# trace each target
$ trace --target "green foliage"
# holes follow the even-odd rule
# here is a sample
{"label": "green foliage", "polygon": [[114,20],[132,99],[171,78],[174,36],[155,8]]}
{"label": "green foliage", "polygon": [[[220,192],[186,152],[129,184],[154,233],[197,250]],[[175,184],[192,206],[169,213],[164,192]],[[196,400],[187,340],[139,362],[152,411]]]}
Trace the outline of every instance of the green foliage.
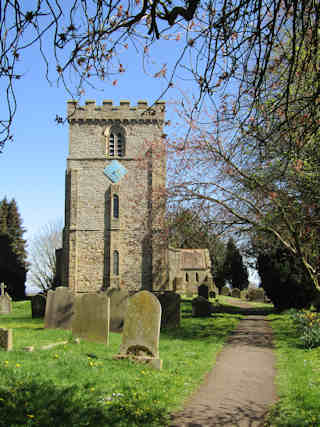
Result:
{"label": "green foliage", "polygon": [[[43,320],[31,318],[30,301],[13,303],[13,314],[0,316],[0,327],[13,327],[14,349],[9,352],[0,352],[0,409],[1,413],[0,426],[38,425],[45,426],[113,426],[117,427],[136,426],[162,426],[169,425],[169,413],[180,408],[184,401],[200,383],[211,368],[217,354],[221,349],[225,340],[238,321],[238,315],[220,315],[206,319],[192,319],[191,314],[191,301],[183,301],[181,327],[160,333],[160,356],[163,361],[163,369],[158,371],[142,364],[137,364],[127,360],[113,360],[113,356],[118,353],[121,339],[121,334],[110,333],[110,345],[82,341],[78,345],[73,340],[70,331],[43,329]],[[40,350],[41,345],[65,340],[69,343],[47,350]],[[24,352],[23,347],[32,345],[36,348],[32,352]]]}
{"label": "green foliage", "polygon": [[270,299],[277,308],[281,310],[292,308],[308,308],[315,297],[315,291],[313,283],[306,271],[300,260],[296,257],[288,250],[277,245],[260,253],[257,262],[257,267],[261,280],[261,285]]}
{"label": "green foliage", "polygon": [[247,267],[244,265],[242,255],[241,255],[232,238],[230,238],[227,244],[226,252],[223,267],[224,277],[230,284],[232,288],[237,288],[241,290],[247,288],[249,283],[248,278],[248,274]]}
{"label": "green foliage", "polygon": [[291,310],[290,315],[297,329],[300,338],[302,343],[305,348],[314,348],[320,346],[320,314],[309,310],[303,310],[299,311],[295,310]]}
{"label": "green foliage", "polygon": [[320,421],[320,348],[308,349],[302,349],[301,344],[300,333],[296,323],[293,319],[293,311],[290,313],[269,316],[274,334],[274,339],[276,347],[277,369],[277,390],[279,398],[269,414],[268,425],[275,427],[319,427]]}
{"label": "green foliage", "polygon": [[13,198],[9,203],[5,197],[0,203],[0,250],[1,254],[0,265],[0,282],[5,282],[9,294],[16,299],[23,298],[25,295],[25,285],[27,266],[26,260],[27,256],[25,247],[27,242],[22,238],[25,231],[22,225],[22,221],[15,201]]}

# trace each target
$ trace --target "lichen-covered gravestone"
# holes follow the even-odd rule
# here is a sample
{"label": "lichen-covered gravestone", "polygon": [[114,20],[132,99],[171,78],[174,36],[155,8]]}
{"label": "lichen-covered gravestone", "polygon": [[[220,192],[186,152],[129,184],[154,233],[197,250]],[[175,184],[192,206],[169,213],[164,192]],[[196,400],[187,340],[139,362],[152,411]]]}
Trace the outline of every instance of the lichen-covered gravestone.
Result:
{"label": "lichen-covered gravestone", "polygon": [[240,289],[236,288],[233,288],[231,291],[231,296],[234,298],[239,298],[241,297],[241,293]]}
{"label": "lichen-covered gravestone", "polygon": [[106,295],[110,298],[110,332],[121,332],[123,329],[127,308],[129,296],[128,290],[112,288],[106,291]]}
{"label": "lichen-covered gravestone", "polygon": [[99,342],[108,344],[109,338],[110,305],[110,300],[105,293],[87,293],[89,294],[75,295],[74,314],[72,321],[72,334],[76,336],[92,342]]}
{"label": "lichen-covered gravestone", "polygon": [[45,315],[46,302],[46,298],[44,295],[38,294],[33,296],[32,295],[31,302],[32,318],[43,318]]}
{"label": "lichen-covered gravestone", "polygon": [[1,283],[0,287],[1,291],[0,300],[0,314],[10,314],[12,310],[11,299],[11,297],[6,293],[5,292],[5,288],[4,283]]}
{"label": "lichen-covered gravestone", "polygon": [[120,353],[115,357],[119,359],[126,358],[131,358],[138,361],[149,363],[156,368],[161,369],[162,362],[159,358],[159,342],[161,318],[161,306],[159,300],[150,292],[146,291],[142,291],[129,298],[128,303],[127,312],[123,329],[122,342],[120,348]]}
{"label": "lichen-covered gravestone", "polygon": [[54,329],[58,328],[63,329],[71,329],[71,325],[73,313],[74,300],[74,296],[72,292],[66,287],[59,287],[54,290],[48,290],[47,296],[44,327]]}
{"label": "lichen-covered gravestone", "polygon": [[12,348],[12,329],[6,329],[0,328],[0,348],[4,349],[6,351],[10,351]]}

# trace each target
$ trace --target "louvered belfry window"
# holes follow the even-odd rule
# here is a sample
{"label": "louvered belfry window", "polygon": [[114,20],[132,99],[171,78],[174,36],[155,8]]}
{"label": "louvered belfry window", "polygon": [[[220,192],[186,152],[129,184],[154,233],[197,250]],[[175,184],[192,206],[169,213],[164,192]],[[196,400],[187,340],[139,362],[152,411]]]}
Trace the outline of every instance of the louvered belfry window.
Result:
{"label": "louvered belfry window", "polygon": [[125,139],[124,132],[121,128],[119,132],[118,128],[116,131],[111,129],[109,136],[109,156],[112,157],[124,157],[125,155]]}
{"label": "louvered belfry window", "polygon": [[111,133],[109,137],[109,156],[112,156],[113,157],[115,153],[115,138],[113,133]]}

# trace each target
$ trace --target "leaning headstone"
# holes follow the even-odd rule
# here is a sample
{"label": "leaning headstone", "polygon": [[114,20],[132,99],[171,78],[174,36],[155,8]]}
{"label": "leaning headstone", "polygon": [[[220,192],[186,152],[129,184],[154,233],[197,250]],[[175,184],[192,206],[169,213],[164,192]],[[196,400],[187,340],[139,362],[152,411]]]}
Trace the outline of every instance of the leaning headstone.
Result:
{"label": "leaning headstone", "polygon": [[230,296],[230,289],[226,286],[225,286],[221,288],[220,295],[226,296]]}
{"label": "leaning headstone", "polygon": [[66,287],[59,287],[54,290],[49,290],[47,294],[47,298],[45,314],[45,318],[44,327],[54,329],[58,328],[63,329],[71,329],[71,325],[73,313],[74,300],[74,296],[70,289]]}
{"label": "leaning headstone", "polygon": [[150,363],[155,368],[161,369],[162,362],[159,358],[159,342],[161,318],[161,306],[159,300],[151,292],[145,291],[141,291],[129,298],[127,312],[122,335],[122,341],[119,354],[116,357],[117,359],[128,358],[146,363]]}
{"label": "leaning headstone", "polygon": [[5,349],[3,350],[8,351],[12,350],[12,329],[6,329],[0,328],[0,348]]}
{"label": "leaning headstone", "polygon": [[38,294],[33,296],[32,295],[31,302],[32,318],[43,318],[45,315],[46,302],[46,298],[44,295]]}
{"label": "leaning headstone", "polygon": [[110,305],[110,300],[105,293],[87,293],[89,294],[75,295],[74,314],[72,321],[72,335],[94,342],[99,342],[108,344],[109,338]]}
{"label": "leaning headstone", "polygon": [[10,314],[12,310],[11,297],[5,292],[5,288],[4,283],[1,283],[0,290],[1,288],[0,303],[0,314]]}
{"label": "leaning headstone", "polygon": [[203,284],[199,286],[198,291],[198,296],[200,296],[207,299],[209,298],[209,289],[207,285]]}
{"label": "leaning headstone", "polygon": [[122,289],[110,288],[105,293],[110,299],[110,332],[122,332],[128,304],[129,294],[127,290]]}
{"label": "leaning headstone", "polygon": [[198,297],[192,300],[192,316],[195,317],[210,317],[212,312],[213,312],[213,306],[206,298],[199,296]]}
{"label": "leaning headstone", "polygon": [[240,289],[236,288],[233,288],[231,291],[231,296],[235,298],[239,298],[241,297],[241,293]]}
{"label": "leaning headstone", "polygon": [[161,305],[162,312],[161,319],[161,329],[176,328],[180,326],[180,313],[181,299],[180,295],[174,292],[170,291],[165,291],[160,293],[155,293],[155,294],[159,301]]}

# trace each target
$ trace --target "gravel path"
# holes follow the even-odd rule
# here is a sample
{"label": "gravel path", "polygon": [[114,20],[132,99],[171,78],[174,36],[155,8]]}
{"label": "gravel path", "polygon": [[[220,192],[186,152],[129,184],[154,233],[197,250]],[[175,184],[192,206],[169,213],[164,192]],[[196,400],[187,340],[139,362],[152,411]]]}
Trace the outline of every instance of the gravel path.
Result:
{"label": "gravel path", "polygon": [[219,426],[256,427],[264,425],[264,419],[269,406],[276,401],[276,392],[274,383],[275,369],[275,359],[272,347],[272,334],[270,325],[264,316],[255,315],[247,317],[239,322],[238,326],[228,340],[225,346],[218,356],[215,366],[207,376],[205,381],[186,403],[184,410],[179,413],[173,415],[171,427],[192,427]]}

